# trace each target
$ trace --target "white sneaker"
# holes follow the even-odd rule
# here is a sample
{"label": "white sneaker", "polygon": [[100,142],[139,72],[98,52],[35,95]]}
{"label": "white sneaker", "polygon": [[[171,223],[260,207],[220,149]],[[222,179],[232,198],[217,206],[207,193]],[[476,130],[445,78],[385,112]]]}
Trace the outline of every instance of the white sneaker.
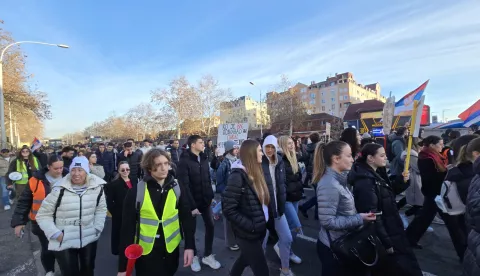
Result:
{"label": "white sneaker", "polygon": [[292,252],[290,255],[289,260],[290,258],[290,261],[296,264],[300,264],[302,263],[302,259],[296,255]]}
{"label": "white sneaker", "polygon": [[436,216],[435,216],[432,222],[434,224],[444,225],[445,223],[438,215]]}
{"label": "white sneaker", "polygon": [[9,205],[5,205],[4,208],[4,210],[10,210],[11,208],[11,206]]}
{"label": "white sneaker", "polygon": [[191,266],[191,270],[194,272],[198,272],[201,271],[201,267],[200,265],[198,256],[194,256]]}
{"label": "white sneaker", "polygon": [[279,248],[278,243],[276,243],[273,248],[279,258],[281,259],[280,256]]}
{"label": "white sneaker", "polygon": [[238,251],[239,250],[239,246],[237,245],[235,245],[228,248],[232,251]]}
{"label": "white sneaker", "polygon": [[216,260],[214,255],[212,253],[210,256],[204,257],[202,259],[202,263],[209,266],[213,269],[219,269],[221,266],[221,264]]}
{"label": "white sneaker", "polygon": [[55,276],[55,273],[50,271],[51,272],[48,272],[44,275],[47,276]]}

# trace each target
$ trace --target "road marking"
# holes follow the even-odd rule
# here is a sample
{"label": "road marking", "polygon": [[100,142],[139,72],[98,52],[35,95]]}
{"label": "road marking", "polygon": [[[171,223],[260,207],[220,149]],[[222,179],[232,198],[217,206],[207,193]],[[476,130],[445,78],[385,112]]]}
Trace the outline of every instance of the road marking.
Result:
{"label": "road marking", "polygon": [[31,266],[33,264],[34,260],[33,257],[26,262],[12,269],[8,272],[5,274],[8,276],[13,276],[17,275],[22,272],[28,270]]}

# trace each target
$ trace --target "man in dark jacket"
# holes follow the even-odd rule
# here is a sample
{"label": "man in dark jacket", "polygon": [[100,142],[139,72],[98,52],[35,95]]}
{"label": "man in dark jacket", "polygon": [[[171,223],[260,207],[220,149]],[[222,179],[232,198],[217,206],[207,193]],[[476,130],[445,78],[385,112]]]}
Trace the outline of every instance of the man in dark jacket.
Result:
{"label": "man in dark jacket", "polygon": [[[215,269],[219,269],[221,265],[215,258],[212,252],[214,233],[214,223],[211,205],[214,195],[211,183],[211,179],[209,169],[209,164],[206,156],[203,152],[204,148],[204,143],[201,137],[197,135],[193,135],[188,138],[189,147],[181,156],[177,171],[178,180],[185,188],[186,193],[189,198],[192,215],[195,216],[201,215],[205,224],[205,252],[201,262]],[[194,249],[195,256],[191,267],[192,271],[197,272],[201,270],[196,247]]]}
{"label": "man in dark jacket", "polygon": [[98,149],[96,153],[97,157],[97,164],[102,165],[104,169],[105,173],[105,175],[104,180],[109,183],[112,179],[114,175],[115,166],[114,162],[115,160],[113,151],[110,151],[106,150],[105,145],[104,143],[100,143]]}
{"label": "man in dark jacket", "polygon": [[[305,184],[307,184],[311,181],[313,173],[313,163],[315,151],[317,145],[320,141],[320,134],[316,132],[311,134],[310,134],[309,138],[311,143],[306,145],[306,151],[308,155],[308,161],[306,165],[307,176],[305,180]],[[301,205],[299,206],[299,210],[304,217],[308,218],[307,211],[311,208],[315,206],[314,215],[315,219],[318,220],[318,210],[317,206],[318,206],[317,198],[314,194],[314,196]],[[317,183],[311,183],[315,189]]]}
{"label": "man in dark jacket", "polygon": [[62,149],[62,151],[61,156],[63,160],[64,164],[64,167],[68,170],[74,156],[74,149],[71,147],[67,146]]}
{"label": "man in dark jacket", "polygon": [[170,152],[171,156],[172,162],[178,165],[182,151],[179,147],[179,141],[177,140],[171,140],[170,143],[170,145],[166,147],[166,150]]}
{"label": "man in dark jacket", "polygon": [[137,185],[140,174],[140,167],[141,157],[138,153],[133,151],[133,146],[131,142],[127,142],[125,143],[124,144],[124,150],[119,153],[117,157],[117,168],[119,163],[122,161],[127,161],[130,167],[130,173],[129,177],[131,182],[132,182],[132,185]]}
{"label": "man in dark jacket", "polygon": [[402,162],[401,157],[402,152],[406,149],[406,137],[408,137],[408,129],[405,127],[401,127],[396,130],[396,134],[394,134],[389,137],[391,144],[391,157],[392,155],[390,166],[390,174],[393,176],[401,175],[403,166]]}

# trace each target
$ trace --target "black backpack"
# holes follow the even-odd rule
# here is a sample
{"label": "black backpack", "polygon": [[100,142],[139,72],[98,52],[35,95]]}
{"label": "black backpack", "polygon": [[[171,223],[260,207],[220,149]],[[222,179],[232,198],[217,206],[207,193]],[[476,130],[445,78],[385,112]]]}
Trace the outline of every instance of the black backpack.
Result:
{"label": "black backpack", "polygon": [[[54,209],[53,218],[54,224],[56,221],[56,216],[57,210],[61,203],[65,190],[65,188],[63,187],[61,187],[60,193],[59,195]],[[104,192],[104,188],[102,184],[101,189],[99,194],[97,197],[96,206],[98,206],[102,196]]]}

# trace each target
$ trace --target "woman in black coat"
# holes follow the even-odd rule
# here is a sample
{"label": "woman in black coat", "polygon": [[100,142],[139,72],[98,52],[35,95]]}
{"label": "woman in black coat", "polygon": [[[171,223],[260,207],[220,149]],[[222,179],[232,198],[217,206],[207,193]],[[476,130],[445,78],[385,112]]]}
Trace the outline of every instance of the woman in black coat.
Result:
{"label": "woman in black coat", "polygon": [[[385,168],[387,160],[385,150],[381,145],[375,144],[368,144],[363,147],[360,155],[349,174],[348,179],[349,184],[353,186],[353,193],[355,201],[355,207],[359,213],[373,212],[377,213],[382,212],[377,217],[375,225],[377,233],[388,254],[387,258],[382,262],[372,269],[372,275],[399,275],[421,276],[422,272],[420,268],[414,253],[408,242],[404,231],[403,224],[398,211],[394,192]],[[404,180],[409,180],[407,176]]]}
{"label": "woman in black coat", "polygon": [[118,255],[119,253],[120,232],[121,230],[122,221],[123,203],[128,190],[132,188],[132,184],[129,178],[130,169],[129,165],[127,161],[120,161],[118,171],[119,173],[116,178],[111,182],[107,184],[105,189],[107,198],[107,208],[110,213],[112,217],[111,247],[111,251],[113,255]]}

